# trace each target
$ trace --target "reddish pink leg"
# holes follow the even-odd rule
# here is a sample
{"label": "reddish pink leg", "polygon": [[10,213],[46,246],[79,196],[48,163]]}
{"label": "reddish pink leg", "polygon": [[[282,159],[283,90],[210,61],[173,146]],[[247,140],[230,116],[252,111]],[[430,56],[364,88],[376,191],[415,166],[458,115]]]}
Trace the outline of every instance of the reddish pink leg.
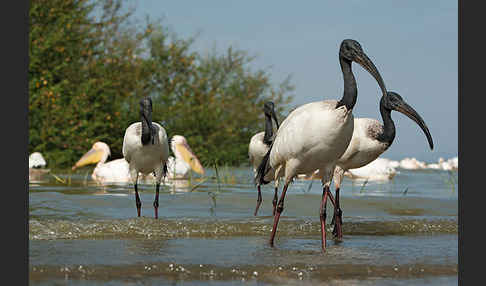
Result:
{"label": "reddish pink leg", "polygon": [[274,217],[274,223],[269,243],[270,243],[270,246],[274,247],[274,239],[277,228],[277,227],[281,213],[282,213],[284,206],[284,202],[285,196],[289,183],[290,182],[287,182],[284,187],[276,209],[276,213]]}
{"label": "reddish pink leg", "polygon": [[322,250],[325,251],[326,249],[326,233],[325,229],[326,211],[326,207],[327,199],[329,192],[329,187],[325,186],[323,190],[322,200],[321,203],[320,210],[319,215],[320,213],[321,233],[321,240]]}

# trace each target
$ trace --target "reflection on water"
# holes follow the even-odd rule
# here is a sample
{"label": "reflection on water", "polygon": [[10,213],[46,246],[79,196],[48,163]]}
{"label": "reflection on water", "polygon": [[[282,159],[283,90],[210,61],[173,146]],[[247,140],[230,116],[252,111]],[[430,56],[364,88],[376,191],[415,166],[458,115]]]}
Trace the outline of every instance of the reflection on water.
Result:
{"label": "reflection on water", "polygon": [[[332,285],[418,285],[457,284],[457,199],[458,187],[450,185],[449,173],[441,171],[400,171],[391,182],[355,182],[345,179],[342,185],[341,198],[344,238],[342,242],[328,241],[328,251],[323,254],[320,249],[320,227],[318,213],[322,189],[319,181],[295,181],[289,189],[274,248],[269,247],[267,242],[273,224],[272,209],[273,186],[262,187],[263,202],[257,217],[253,216],[256,199],[256,189],[252,182],[251,168],[234,168],[216,178],[213,170],[207,170],[207,177],[173,181],[161,187],[159,203],[159,220],[153,218],[154,183],[142,182],[139,187],[142,204],[142,217],[137,219],[133,186],[126,183],[100,185],[92,181],[83,173],[56,173],[58,179],[51,176],[29,185],[29,255],[30,281],[32,285],[68,284],[73,285],[132,285],[142,283],[146,285],[173,284],[196,285],[239,285],[243,284],[266,285],[313,285],[321,283]],[[332,206],[328,205],[327,231],[331,231]]]}

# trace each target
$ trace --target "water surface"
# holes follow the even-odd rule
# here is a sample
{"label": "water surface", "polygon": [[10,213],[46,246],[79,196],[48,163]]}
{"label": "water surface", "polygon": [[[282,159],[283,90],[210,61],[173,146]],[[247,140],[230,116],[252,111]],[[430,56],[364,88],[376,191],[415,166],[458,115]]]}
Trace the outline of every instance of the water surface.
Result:
{"label": "water surface", "polygon": [[214,170],[207,170],[206,178],[197,178],[162,187],[159,200],[159,219],[155,221],[152,204],[156,187],[148,181],[139,186],[143,216],[137,219],[133,188],[130,184],[116,184],[100,185],[90,180],[86,169],[72,175],[68,170],[54,173],[62,180],[47,175],[42,181],[29,183],[29,280],[32,285],[237,285],[457,285],[458,239],[457,182],[457,174],[443,171],[413,171],[401,170],[391,182],[355,182],[345,179],[341,191],[341,206],[343,210],[343,242],[332,240],[330,221],[333,209],[329,203],[327,210],[328,250],[323,254],[320,248],[320,227],[318,214],[322,189],[319,181],[295,181],[289,189],[273,249],[268,243],[273,221],[272,210],[273,186],[262,187],[263,201],[258,216],[253,216],[256,200],[256,193],[249,168],[227,168],[219,170],[217,179]]}

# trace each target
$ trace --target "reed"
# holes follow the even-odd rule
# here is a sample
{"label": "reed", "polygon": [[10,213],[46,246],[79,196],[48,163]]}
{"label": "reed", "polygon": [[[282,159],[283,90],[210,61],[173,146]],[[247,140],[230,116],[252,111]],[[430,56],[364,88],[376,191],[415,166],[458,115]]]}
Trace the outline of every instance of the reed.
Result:
{"label": "reed", "polygon": [[71,185],[72,181],[71,179],[72,175],[71,173],[68,174],[67,179],[63,179],[54,173],[53,172],[49,172],[50,175],[56,179],[56,181],[57,181],[63,184],[67,185]]}
{"label": "reed", "polygon": [[360,189],[360,193],[362,193],[363,192],[365,187],[368,182],[368,179],[366,179],[363,183]]}
{"label": "reed", "polygon": [[449,175],[443,176],[445,184],[450,187],[452,193],[454,194],[456,189],[455,186],[457,183],[456,177],[455,176],[455,172],[451,171],[453,170],[448,170],[447,173]]}

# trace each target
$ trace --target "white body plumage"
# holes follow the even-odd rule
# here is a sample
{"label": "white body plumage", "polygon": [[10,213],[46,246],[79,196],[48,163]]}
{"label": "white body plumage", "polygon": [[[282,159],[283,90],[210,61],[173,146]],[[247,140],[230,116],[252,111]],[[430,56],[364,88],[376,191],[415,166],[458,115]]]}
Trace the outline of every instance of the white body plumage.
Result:
{"label": "white body plumage", "polygon": [[154,144],[143,145],[141,140],[142,128],[142,122],[137,122],[132,124],[126,129],[124,137],[122,152],[125,159],[129,164],[129,170],[131,179],[135,181],[138,176],[138,172],[147,175],[155,171],[158,179],[162,177],[163,173],[163,165],[167,162],[169,154],[169,149],[166,131],[159,123],[152,122],[155,132]]}

